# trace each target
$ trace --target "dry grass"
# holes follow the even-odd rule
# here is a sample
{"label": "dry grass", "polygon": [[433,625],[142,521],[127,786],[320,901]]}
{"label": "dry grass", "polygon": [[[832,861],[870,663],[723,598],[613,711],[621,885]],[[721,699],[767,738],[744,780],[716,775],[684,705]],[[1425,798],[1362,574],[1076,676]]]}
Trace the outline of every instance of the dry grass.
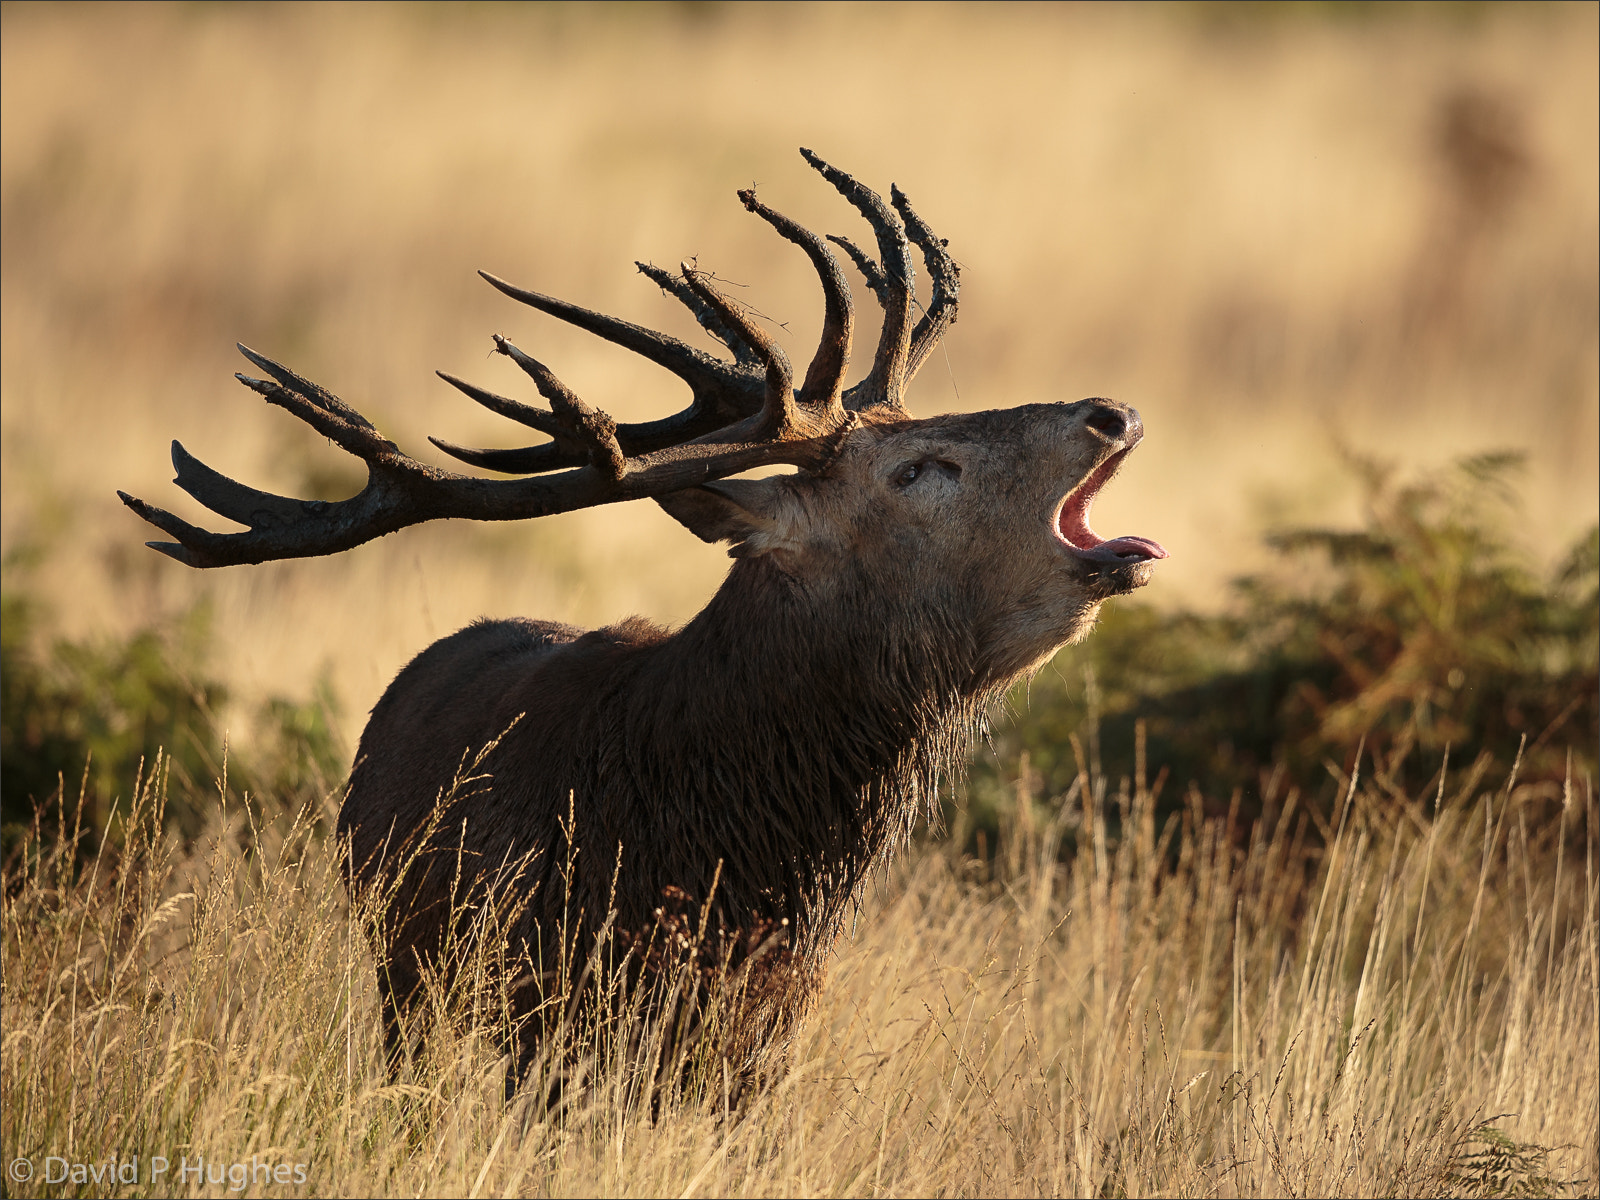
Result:
{"label": "dry grass", "polygon": [[[413,529],[339,559],[192,576],[138,547],[147,530],[115,502],[115,486],[198,516],[169,482],[168,439],[262,486],[327,492],[350,480],[348,461],[232,383],[237,339],[286,360],[367,409],[407,450],[431,452],[422,435],[506,445],[517,435],[434,380],[434,367],[519,388],[485,353],[496,329],[537,350],[579,393],[629,419],[663,412],[679,395],[662,372],[505,301],[472,275],[477,267],[641,321],[692,332],[629,264],[699,255],[786,327],[791,354],[802,358],[820,314],[803,259],[740,210],[731,192],[757,179],[767,201],[830,230],[854,220],[794,153],[805,143],[880,186],[903,184],[965,263],[963,318],[913,395],[920,412],[1105,394],[1136,404],[1151,433],[1100,510],[1105,529],[1157,535],[1174,551],[1150,597],[1199,605],[1253,562],[1261,522],[1349,514],[1329,435],[1416,465],[1506,444],[1531,451],[1525,536],[1536,554],[1558,550],[1595,519],[1597,502],[1597,8],[1578,3],[1331,20],[1313,8],[1074,6],[175,7],[5,6],[0,81],[0,321],[4,549],[51,548],[32,579],[67,633],[139,626],[208,597],[239,689],[299,694],[327,659],[348,707],[348,736],[403,660],[476,615],[520,612],[588,624],[637,612],[677,622],[701,606],[724,562],[647,504],[509,528]],[[1440,157],[1441,123],[1461,96],[1481,96],[1477,166],[1451,174]]]}
{"label": "dry grass", "polygon": [[[259,829],[237,800],[190,853],[150,837],[160,787],[143,788],[121,852],[75,877],[48,850],[5,877],[1,1131],[7,1155],[100,1164],[139,1157],[140,1183],[116,1194],[223,1194],[176,1177],[180,1162],[306,1164],[308,1193],[322,1195],[1595,1195],[1597,1190],[1597,811],[1589,791],[1542,810],[1474,789],[1473,776],[1435,803],[1355,791],[1326,855],[1306,850],[1304,815],[1244,833],[1192,813],[1157,831],[1149,792],[1094,780],[1061,798],[1050,825],[1014,824],[991,871],[931,849],[913,855],[875,895],[840,948],[830,981],[791,1054],[791,1070],[730,1119],[717,1086],[667,1099],[656,1118],[623,1062],[605,1061],[552,1111],[533,1088],[506,1104],[492,1011],[441,1032],[400,1083],[385,1082],[373,972],[357,916],[346,909],[336,855],[301,822]],[[1057,844],[1070,831],[1085,847],[1070,867],[1058,865]],[[63,1194],[34,1180],[8,1195]],[[174,1164],[153,1185],[151,1155]],[[297,1190],[255,1182],[250,1194]]]}

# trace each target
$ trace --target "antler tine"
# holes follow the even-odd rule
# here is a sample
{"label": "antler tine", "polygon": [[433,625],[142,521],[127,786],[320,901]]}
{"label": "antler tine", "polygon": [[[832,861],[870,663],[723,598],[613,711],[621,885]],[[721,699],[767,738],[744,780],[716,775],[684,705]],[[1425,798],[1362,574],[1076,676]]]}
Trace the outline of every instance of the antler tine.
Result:
{"label": "antler tine", "polygon": [[202,558],[190,550],[188,543],[211,536],[208,532],[184,521],[168,511],[147,503],[118,489],[116,493],[123,503],[147,522],[182,540],[178,542],[146,540],[145,545],[187,566],[200,567],[207,565]]}
{"label": "antler tine", "polygon": [[758,352],[746,342],[739,331],[725,323],[713,308],[704,302],[682,278],[652,264],[635,261],[637,269],[663,290],[688,308],[699,324],[714,338],[728,348],[740,365],[763,364]]}
{"label": "antler tine", "polygon": [[587,404],[567,387],[544,365],[523,352],[501,335],[493,335],[498,352],[511,358],[535,383],[542,395],[551,402],[555,418],[563,432],[587,449],[589,462],[613,480],[620,480],[627,469],[625,458],[616,436],[616,423],[609,415]]}
{"label": "antler tine", "polygon": [[235,377],[246,386],[259,393],[270,403],[289,411],[349,452],[366,460],[385,453],[398,453],[395,444],[384,439],[365,417],[330,393],[287,368],[238,343],[236,348],[253,363],[273,376],[278,382],[271,382],[236,373]]}
{"label": "antler tine", "polygon": [[950,325],[957,320],[959,288],[959,266],[948,252],[946,240],[940,239],[912,208],[909,200],[897,186],[891,185],[891,201],[903,220],[908,238],[921,249],[932,287],[929,306],[913,331],[906,369],[905,383],[909,383]]}
{"label": "antler tine", "polygon": [[499,335],[493,335],[497,352],[512,357],[551,402],[554,411],[542,410],[499,395],[439,370],[435,374],[490,410],[551,436],[555,443],[507,451],[479,451],[460,447],[431,436],[429,442],[455,457],[477,465],[523,473],[594,462],[619,479],[624,456],[616,438],[616,425],[607,414],[589,407],[546,368]]}
{"label": "antler tine", "polygon": [[566,467],[578,466],[588,461],[588,449],[570,438],[555,413],[502,396],[443,371],[435,371],[439,377],[490,411],[546,434],[555,440],[541,445],[502,450],[466,448],[430,435],[428,440],[443,452],[471,465],[512,474],[530,474]]}
{"label": "antler tine", "polygon": [[846,173],[833,167],[804,147],[801,155],[859,210],[875,230],[886,285],[879,297],[884,309],[884,321],[870,376],[854,390],[862,397],[860,407],[890,406],[901,409],[910,336],[910,303],[913,298],[914,274],[909,244],[896,218],[879,195]]}
{"label": "antler tine", "polygon": [[[290,369],[240,343],[236,343],[236,348],[252,363],[269,374],[285,389],[315,406],[346,425],[359,429],[376,433],[375,429],[363,415],[315,383],[306,379]],[[268,398],[269,402],[278,403],[271,393],[258,386],[263,381],[252,381],[247,377],[236,373],[236,377]],[[392,448],[392,443],[384,442],[384,446]]]}
{"label": "antler tine", "polygon": [[[212,511],[228,519],[251,527],[268,526],[288,527],[307,512],[326,510],[327,502],[303,501],[251,488],[209,467],[174,440],[171,444],[171,457],[176,473],[175,482],[192,497]],[[190,566],[212,565],[199,560],[219,536],[189,523],[169,512],[119,491],[118,496],[142,518],[180,540],[176,543],[147,541],[146,545]],[[365,425],[365,418],[323,391],[323,397],[334,401]]]}
{"label": "antler tine", "polygon": [[751,415],[760,405],[750,390],[750,375],[736,365],[719,360],[669,335],[517,286],[481,270],[478,274],[503,294],[634,352],[673,372],[689,384],[697,399],[723,409],[729,418]]}
{"label": "antler tine", "polygon": [[170,449],[178,486],[213,512],[244,525],[252,525],[267,520],[278,523],[288,523],[297,518],[305,502],[252,488],[218,472],[187,452],[180,442],[174,440]]}
{"label": "antler tine", "polygon": [[800,391],[799,402],[803,405],[820,406],[833,416],[842,415],[841,394],[843,377],[849,361],[853,323],[853,299],[839,264],[823,239],[791,219],[761,203],[751,188],[737,193],[747,210],[760,216],[783,236],[806,251],[818,274],[825,296],[824,324],[818,346]]}
{"label": "antler tine", "polygon": [[560,442],[549,442],[534,446],[500,449],[467,448],[429,434],[428,441],[445,454],[470,465],[507,474],[528,475],[581,465],[586,461],[586,452],[574,452]]}
{"label": "antler tine", "polygon": [[882,305],[887,303],[887,281],[877,263],[851,240],[841,235],[828,234],[827,239],[843,248],[863,277],[867,286]]}
{"label": "antler tine", "polygon": [[435,371],[437,376],[490,411],[557,439],[565,437],[565,430],[555,413],[534,407],[493,392],[443,371]]}
{"label": "antler tine", "polygon": [[706,274],[683,262],[681,269],[683,277],[691,288],[761,354],[766,364],[765,393],[760,420],[756,428],[756,436],[777,439],[792,436],[798,425],[799,414],[792,388],[792,368],[784,351],[763,331],[706,282]]}

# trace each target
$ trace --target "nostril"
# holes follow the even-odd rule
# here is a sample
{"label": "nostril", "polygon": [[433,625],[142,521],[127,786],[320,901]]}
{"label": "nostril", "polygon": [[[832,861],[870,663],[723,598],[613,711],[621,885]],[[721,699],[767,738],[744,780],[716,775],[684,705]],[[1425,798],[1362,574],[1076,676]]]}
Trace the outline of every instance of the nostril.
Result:
{"label": "nostril", "polygon": [[1087,425],[1110,440],[1120,440],[1126,432],[1126,423],[1122,414],[1111,408],[1096,406],[1085,419]]}

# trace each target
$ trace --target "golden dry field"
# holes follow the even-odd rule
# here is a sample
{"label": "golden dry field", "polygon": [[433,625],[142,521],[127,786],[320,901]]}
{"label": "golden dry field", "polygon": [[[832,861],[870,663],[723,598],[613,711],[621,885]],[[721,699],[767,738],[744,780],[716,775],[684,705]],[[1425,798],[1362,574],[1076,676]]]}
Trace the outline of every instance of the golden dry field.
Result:
{"label": "golden dry field", "polygon": [[[649,503],[507,525],[423,525],[331,558],[196,573],[142,547],[153,532],[117,501],[119,488],[203,524],[213,519],[171,484],[170,440],[232,476],[271,491],[333,499],[360,487],[355,461],[233,381],[241,341],[340,394],[415,457],[449,467],[426,436],[483,447],[527,440],[435,377],[438,368],[527,399],[526,379],[489,350],[503,332],[621,422],[681,408],[682,385],[650,364],[500,296],[477,269],[704,344],[691,319],[632,266],[695,259],[768,319],[793,360],[804,364],[822,321],[815,276],[802,256],[739,206],[739,187],[815,229],[861,237],[860,220],[796,153],[804,145],[881,191],[898,182],[962,264],[961,317],[909,394],[918,415],[1102,395],[1135,405],[1149,432],[1094,512],[1101,533],[1150,535],[1172,552],[1140,599],[1164,609],[1220,609],[1233,579],[1265,563],[1264,531],[1362,515],[1347,449],[1421,472],[1475,451],[1522,451],[1516,543],[1542,569],[1600,516],[1600,4],[64,5],[0,6],[0,544],[8,593],[27,594],[45,636],[106,640],[208,613],[212,670],[240,703],[332,682],[347,747],[390,678],[419,649],[481,615],[682,623],[709,598],[728,562]],[[0,1195],[1600,1195],[1600,810],[1583,769],[1533,790],[1452,763],[1426,795],[1367,770],[1332,808],[1245,825],[1170,793],[1097,760],[1061,796],[1030,795],[1027,759],[992,861],[963,857],[964,834],[914,848],[868,896],[780,1083],[732,1115],[713,1085],[659,1102],[613,1062],[553,1108],[502,1094],[503,1061],[460,995],[427,1056],[386,1080],[370,953],[324,838],[339,783],[302,817],[228,792],[187,844],[160,829],[160,783],[124,781],[119,832],[90,863],[41,838],[8,862],[0,943],[0,1151],[41,1174],[0,1180]],[[177,1180],[180,1155],[307,1164],[306,1184]],[[101,1164],[143,1155],[139,1184],[47,1182],[45,1157]]]}
{"label": "golden dry field", "polygon": [[[1188,815],[1157,830],[1152,792],[1087,777],[1046,824],[1022,820],[1002,830],[1006,851],[987,867],[938,846],[913,850],[876,890],[839,948],[829,982],[788,1054],[788,1071],[733,1114],[714,1064],[686,1094],[655,1101],[634,1060],[584,1026],[570,1032],[570,1083],[552,1107],[534,1082],[506,1102],[496,1035],[505,995],[467,982],[432,1005],[439,1022],[424,1054],[388,1080],[365,911],[350,911],[334,847],[313,833],[317,810],[269,822],[235,798],[184,851],[157,834],[159,785],[137,794],[123,845],[81,870],[49,846],[9,875],[2,931],[4,1030],[0,1109],[10,1195],[515,1196],[1595,1196],[1600,1139],[1595,800],[1590,788],[1567,796],[1548,828],[1531,827],[1514,791],[1473,775],[1434,796],[1396,802],[1378,780],[1349,792],[1325,855],[1309,848],[1288,820],[1249,832]],[[648,1053],[660,1053],[660,1028],[623,1016]],[[127,1174],[115,1188],[88,1175],[109,1166]],[[1069,866],[1056,860],[1067,834],[1082,847]],[[1107,837],[1116,818],[1136,836]]]}

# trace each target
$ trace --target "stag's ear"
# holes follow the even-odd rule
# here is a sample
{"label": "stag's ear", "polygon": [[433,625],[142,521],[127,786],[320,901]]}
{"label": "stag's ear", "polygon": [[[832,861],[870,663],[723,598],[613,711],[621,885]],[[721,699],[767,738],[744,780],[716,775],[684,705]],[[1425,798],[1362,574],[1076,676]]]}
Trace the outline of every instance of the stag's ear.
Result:
{"label": "stag's ear", "polygon": [[769,552],[786,544],[787,517],[793,501],[780,476],[758,479],[725,479],[657,496],[656,503],[704,542],[731,541],[730,557],[745,557]]}

